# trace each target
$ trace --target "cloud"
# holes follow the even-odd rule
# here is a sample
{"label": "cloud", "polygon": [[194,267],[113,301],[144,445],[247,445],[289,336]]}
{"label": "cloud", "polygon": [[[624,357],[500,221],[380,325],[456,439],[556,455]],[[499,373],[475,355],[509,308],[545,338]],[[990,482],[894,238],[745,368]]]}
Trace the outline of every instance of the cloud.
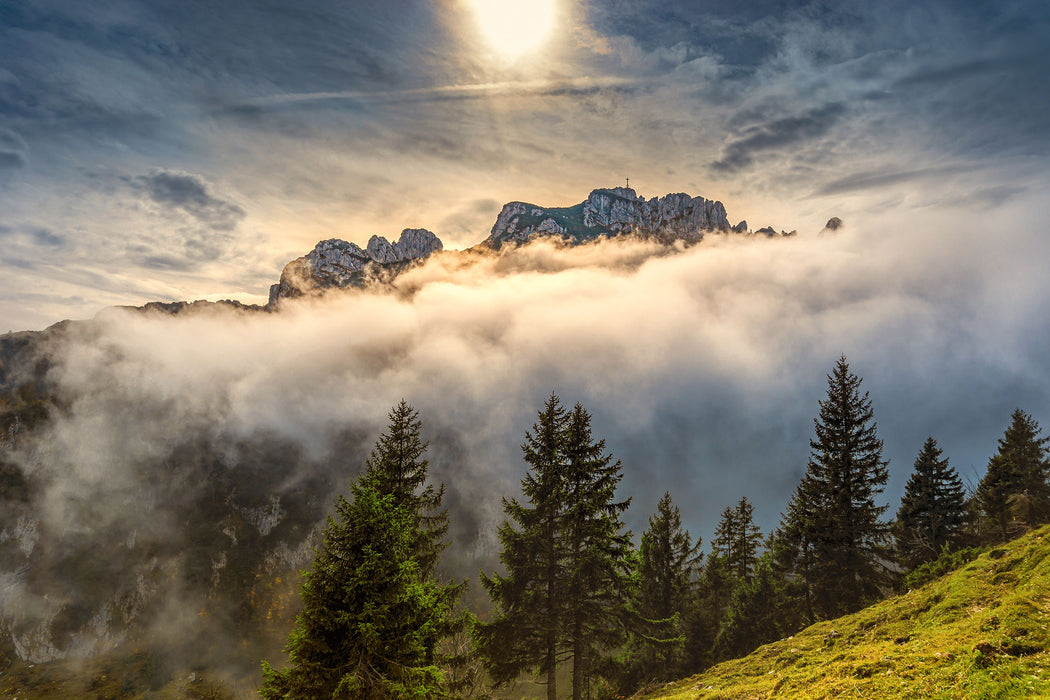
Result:
{"label": "cloud", "polygon": [[25,166],[26,162],[24,157],[20,152],[4,151],[0,150],[0,170],[5,170],[21,168]]}
{"label": "cloud", "polygon": [[245,216],[245,212],[240,206],[213,196],[209,191],[209,187],[200,176],[189,173],[159,170],[148,175],[139,177],[137,183],[153,202],[161,206],[185,212],[203,225],[216,231],[231,232]]}
{"label": "cloud", "polygon": [[756,155],[789,147],[795,147],[824,135],[845,115],[846,109],[844,105],[833,103],[793,116],[781,118],[744,129],[741,135],[731,139],[722,149],[719,160],[712,163],[711,167],[718,171],[729,173],[750,167],[754,162]]}
{"label": "cloud", "polygon": [[887,186],[918,181],[940,176],[956,174],[965,171],[964,166],[941,166],[899,171],[867,172],[854,173],[821,186],[817,191],[817,195],[833,195],[879,188]]}
{"label": "cloud", "polygon": [[[803,470],[826,374],[843,351],[869,391],[893,476],[883,502],[896,502],[922,440],[932,433],[956,467],[968,477],[983,467],[1015,406],[1050,422],[1050,330],[1035,322],[1050,313],[1043,263],[1050,244],[1040,231],[1043,187],[1020,193],[977,218],[962,212],[924,210],[853,221],[835,236],[776,239],[712,236],[690,249],[665,249],[648,243],[609,241],[572,249],[544,243],[495,255],[441,253],[386,287],[293,301],[276,313],[245,313],[211,306],[173,315],[115,309],[53,333],[46,363],[62,407],[40,432],[26,434],[11,457],[36,484],[31,504],[0,519],[9,534],[23,516],[34,521],[41,538],[32,555],[36,581],[62,581],[70,600],[82,600],[83,627],[110,599],[136,600],[138,580],[156,581],[154,604],[162,583],[184,575],[206,588],[223,551],[239,572],[254,572],[272,558],[294,569],[308,558],[310,534],[348,478],[358,472],[392,405],[404,397],[420,411],[434,479],[447,483],[452,525],[447,561],[465,577],[494,565],[501,497],[515,494],[525,469],[518,445],[551,390],[568,403],[579,401],[593,413],[595,433],[624,465],[623,494],[635,496],[627,521],[639,533],[663,491],[670,489],[690,530],[707,541],[722,509],[747,494],[764,532],[773,528]],[[111,552],[103,568],[78,567],[69,552]],[[22,579],[9,589],[45,606],[42,590]],[[205,606],[190,589],[170,593],[194,612]]]}
{"label": "cloud", "polygon": [[28,148],[24,140],[17,133],[0,127],[0,172],[24,168],[28,163]]}
{"label": "cloud", "polygon": [[[544,396],[551,390],[591,408],[611,447],[628,465],[627,488],[647,498],[668,486],[681,495],[696,529],[708,528],[722,507],[745,493],[760,504],[765,527],[773,523],[805,461],[808,435],[824,375],[840,352],[845,352],[871,389],[900,487],[914,443],[932,431],[964,465],[982,463],[1013,403],[1023,403],[1037,415],[1047,410],[1045,360],[1038,349],[1045,333],[1024,320],[1043,314],[1042,276],[1032,261],[1045,246],[1023,205],[1035,195],[1023,192],[998,211],[996,242],[964,215],[856,222],[835,238],[767,240],[712,239],[682,253],[658,256],[650,245],[608,243],[576,249],[539,245],[498,257],[442,255],[400,279],[396,290],[336,295],[292,305],[277,315],[204,312],[177,317],[111,312],[101,317],[90,334],[56,349],[54,377],[74,400],[63,430],[47,438],[56,465],[94,464],[85,474],[103,481],[141,458],[107,439],[98,452],[76,437],[84,429],[132,435],[161,452],[201,426],[234,442],[263,433],[292,441],[317,459],[325,456],[342,425],[380,426],[386,409],[403,396],[418,407],[431,431],[458,435],[460,462],[434,467],[466,499],[492,503],[521,476],[516,445]],[[954,419],[981,424],[979,431],[958,429]],[[109,412],[113,405],[136,406],[134,411]]]}

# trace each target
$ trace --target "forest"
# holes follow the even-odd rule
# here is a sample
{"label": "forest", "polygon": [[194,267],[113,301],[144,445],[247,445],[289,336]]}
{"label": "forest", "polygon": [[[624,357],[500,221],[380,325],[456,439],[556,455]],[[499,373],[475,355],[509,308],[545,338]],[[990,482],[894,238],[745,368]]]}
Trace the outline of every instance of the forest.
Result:
{"label": "forest", "polygon": [[979,483],[968,489],[931,435],[917,456],[896,514],[881,499],[889,474],[871,400],[843,355],[827,376],[827,396],[819,402],[806,472],[787,501],[774,532],[760,532],[747,494],[724,508],[708,548],[688,533],[670,492],[664,494],[639,539],[625,527],[622,516],[632,503],[617,490],[624,470],[591,427],[591,414],[578,403],[569,408],[552,392],[524,437],[520,452],[527,468],[519,497],[504,497],[498,570],[479,574],[492,610],[472,611],[461,600],[470,582],[446,579],[440,565],[450,516],[442,505],[444,485],[430,482],[421,416],[404,400],[396,405],[362,472],[337,499],[301,588],[302,609],[288,638],[285,663],[263,665],[263,698],[488,698],[525,677],[536,677],[549,700],[623,697],[696,672],[793,633],[814,622],[853,612],[885,597],[914,588],[977,557],[981,551],[1050,521],[1050,464],[1047,441],[1034,417],[1015,409]]}

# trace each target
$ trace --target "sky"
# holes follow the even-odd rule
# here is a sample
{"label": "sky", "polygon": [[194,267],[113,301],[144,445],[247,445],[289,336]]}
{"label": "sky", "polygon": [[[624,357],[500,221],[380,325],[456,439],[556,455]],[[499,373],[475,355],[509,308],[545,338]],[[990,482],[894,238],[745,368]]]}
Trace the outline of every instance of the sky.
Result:
{"label": "sky", "polygon": [[[1050,6],[1043,2],[905,2],[553,1],[550,25],[476,6],[473,0],[78,2],[8,0],[0,5],[0,330],[41,329],[61,319],[100,317],[96,331],[54,350],[52,378],[66,390],[68,411],[55,419],[24,464],[56,476],[45,507],[63,528],[71,497],[86,507],[121,473],[135,494],[136,460],[156,457],[189,429],[242,438],[274,433],[323,453],[342,425],[366,425],[369,445],[390,406],[405,397],[417,407],[437,446],[452,434],[461,463],[434,462],[439,477],[459,478],[451,494],[499,521],[499,500],[521,477],[520,439],[551,391],[594,412],[596,432],[625,466],[625,487],[638,498],[629,523],[638,531],[665,487],[674,489],[688,525],[707,538],[722,508],[748,494],[764,531],[771,529],[804,468],[825,375],[843,353],[869,389],[891,466],[887,502],[898,497],[925,436],[934,435],[966,480],[975,483],[1015,407],[1050,422],[1050,280],[1046,279],[1050,128]],[[565,207],[627,179],[642,196],[684,192],[724,202],[731,220],[800,232],[790,240],[711,240],[673,255],[633,241],[566,251],[543,245],[490,261],[439,257],[404,277],[398,289],[293,304],[280,314],[157,317],[102,312],[109,306],[197,298],[263,302],[285,263],[333,236],[364,245],[374,233],[394,240],[403,228],[427,227],[455,250],[483,241],[505,201]],[[847,222],[835,235],[818,233],[832,215]]]}
{"label": "sky", "polygon": [[955,209],[983,219],[997,206],[1046,184],[1050,102],[1044,71],[1050,63],[1050,9],[1043,1],[733,2],[726,0],[550,0],[553,18],[511,17],[501,0],[268,1],[6,0],[0,7],[0,331],[42,328],[63,318],[90,318],[106,306],[195,298],[262,301],[284,264],[330,236],[364,244],[373,233],[394,239],[404,227],[427,227],[454,250],[484,240],[503,202],[521,199],[546,206],[572,206],[594,188],[630,182],[645,197],[681,191],[723,201],[733,221],[815,232],[833,215],[854,223],[886,210]]}

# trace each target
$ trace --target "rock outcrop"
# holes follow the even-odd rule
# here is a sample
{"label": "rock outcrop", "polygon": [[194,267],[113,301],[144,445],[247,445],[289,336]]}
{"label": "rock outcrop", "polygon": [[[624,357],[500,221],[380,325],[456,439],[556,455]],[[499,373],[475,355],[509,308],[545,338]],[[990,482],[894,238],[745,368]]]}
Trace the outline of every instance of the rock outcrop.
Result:
{"label": "rock outcrop", "polygon": [[[543,207],[519,201],[504,204],[488,237],[477,248],[499,251],[504,245],[520,245],[539,238],[553,238],[575,245],[603,237],[634,236],[667,244],[678,242],[695,243],[711,232],[748,235],[789,236],[796,234],[767,227],[751,232],[745,219],[731,226],[722,202],[682,193],[674,193],[647,199],[626,186],[593,190],[583,202],[570,207]],[[310,253],[287,264],[278,283],[271,286],[267,310],[274,310],[281,300],[334,288],[364,287],[375,282],[389,281],[409,266],[444,248],[436,235],[425,229],[405,229],[395,244],[379,236],[372,236],[365,247],[339,239],[321,240]]]}
{"label": "rock outcrop", "polygon": [[424,229],[405,229],[397,242],[392,244],[383,237],[373,236],[364,249],[354,243],[336,239],[321,240],[310,253],[286,264],[278,283],[271,286],[267,308],[274,309],[281,299],[300,296],[330,288],[360,287],[372,280],[395,274],[407,265],[443,249],[443,245],[436,235]]}
{"label": "rock outcrop", "polygon": [[574,244],[604,236],[634,235],[669,243],[675,241],[698,242],[706,232],[719,231],[746,232],[746,221],[731,228],[723,203],[682,193],[674,193],[646,200],[629,187],[593,190],[585,201],[572,207],[546,208],[523,202],[512,202],[504,205],[484,245],[497,250],[507,243],[520,244],[539,237],[558,237]]}

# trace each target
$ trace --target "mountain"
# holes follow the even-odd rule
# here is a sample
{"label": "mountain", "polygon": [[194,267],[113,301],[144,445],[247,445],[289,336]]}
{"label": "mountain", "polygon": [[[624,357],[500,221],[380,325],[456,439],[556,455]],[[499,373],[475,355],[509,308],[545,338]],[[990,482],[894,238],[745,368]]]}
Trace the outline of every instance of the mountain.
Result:
{"label": "mountain", "polygon": [[[524,244],[542,238],[552,238],[576,246],[603,237],[633,236],[666,244],[682,241],[688,244],[697,243],[708,233],[762,234],[769,237],[795,235],[795,231],[779,232],[768,226],[751,233],[744,220],[731,227],[722,202],[682,193],[673,193],[647,200],[628,187],[594,189],[582,203],[569,207],[543,207],[518,201],[508,203],[503,206],[487,238],[472,250],[500,251],[504,246]],[[444,249],[437,235],[425,229],[405,229],[397,242],[392,244],[384,238],[373,235],[366,248],[338,239],[321,240],[310,253],[286,264],[278,283],[271,286],[266,309],[275,310],[282,300],[313,294],[334,288],[362,288],[374,283],[388,282],[418,261]]]}
{"label": "mountain", "polygon": [[761,647],[748,656],[719,664],[700,674],[675,683],[644,697],[654,700],[726,700],[752,698],[799,698],[868,697],[888,700],[918,698],[1011,698],[1050,697],[1050,609],[1047,594],[1050,589],[1050,527],[1045,527],[988,552],[947,576],[848,616],[817,623],[791,637]]}
{"label": "mountain", "polygon": [[504,205],[484,245],[497,250],[509,243],[520,244],[539,237],[559,237],[576,244],[606,236],[635,235],[668,243],[678,240],[697,243],[706,232],[721,231],[746,232],[746,221],[730,227],[723,203],[681,193],[670,194],[646,200],[629,187],[593,190],[585,201],[571,207],[547,208],[523,202],[512,202]]}
{"label": "mountain", "polygon": [[425,229],[405,229],[395,244],[380,236],[372,236],[365,250],[353,243],[337,239],[321,240],[311,252],[288,263],[283,270],[279,282],[271,286],[267,308],[274,309],[281,299],[295,297],[331,288],[362,287],[375,280],[395,274],[408,264],[442,250],[444,245],[435,234]]}

